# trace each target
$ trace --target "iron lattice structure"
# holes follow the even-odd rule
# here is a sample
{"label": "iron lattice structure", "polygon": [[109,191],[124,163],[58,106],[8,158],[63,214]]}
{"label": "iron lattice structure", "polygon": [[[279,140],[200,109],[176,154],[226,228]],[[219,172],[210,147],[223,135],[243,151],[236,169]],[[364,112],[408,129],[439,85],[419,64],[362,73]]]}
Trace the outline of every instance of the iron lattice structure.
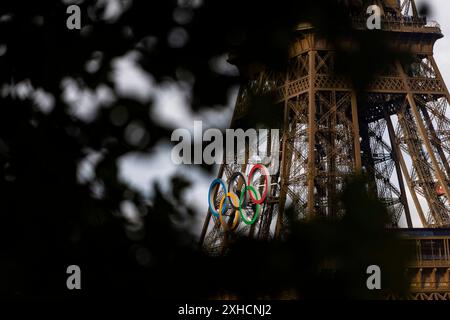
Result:
{"label": "iron lattice structure", "polygon": [[[283,74],[269,72],[262,70],[240,89],[232,121],[238,121],[247,115],[249,95],[268,92],[275,93],[284,116],[280,137],[280,149],[274,151],[280,160],[280,169],[271,176],[272,187],[269,199],[264,204],[260,219],[251,226],[240,224],[236,232],[260,239],[269,239],[282,236],[285,219],[284,208],[291,204],[301,219],[313,215],[337,216],[341,214],[339,206],[333,199],[333,195],[342,190],[345,179],[356,172],[365,172],[372,180],[371,186],[388,208],[392,216],[393,225],[397,226],[401,218],[409,229],[413,227],[412,213],[418,216],[423,227],[429,228],[450,227],[450,164],[450,120],[448,116],[449,93],[433,56],[433,45],[442,35],[439,25],[419,16],[414,0],[378,2],[382,8],[382,29],[390,35],[394,48],[405,50],[413,54],[414,60],[406,65],[398,61],[376,76],[368,87],[366,105],[358,105],[358,98],[350,82],[344,77],[335,74],[335,53],[331,45],[317,35],[311,25],[302,24],[298,29],[298,37],[292,45],[287,72]],[[208,212],[199,242],[210,254],[222,254],[226,248],[228,233],[224,232],[218,219]],[[236,171],[248,173],[250,165],[225,164],[221,168],[218,176],[226,180]],[[366,29],[366,19],[362,17],[352,20],[356,29]],[[270,134],[266,140],[269,147],[271,139]],[[215,199],[220,200],[223,194],[217,194]]]}

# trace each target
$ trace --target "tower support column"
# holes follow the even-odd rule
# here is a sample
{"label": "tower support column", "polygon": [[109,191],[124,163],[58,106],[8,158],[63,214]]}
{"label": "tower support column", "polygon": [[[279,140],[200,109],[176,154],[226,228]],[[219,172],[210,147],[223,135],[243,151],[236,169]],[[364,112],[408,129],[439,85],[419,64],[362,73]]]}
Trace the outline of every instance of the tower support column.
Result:
{"label": "tower support column", "polygon": [[397,68],[407,90],[407,99],[412,112],[413,116],[418,127],[419,133],[422,140],[429,155],[432,165],[437,177],[440,184],[443,188],[447,199],[450,199],[450,192],[446,181],[445,176],[439,166],[438,162],[434,153],[431,147],[430,141],[429,141],[425,126],[420,115],[412,92],[408,83],[406,75],[401,64],[397,61]]}
{"label": "tower support column", "polygon": [[314,215],[315,199],[314,188],[315,190],[315,174],[316,170],[315,165],[315,145],[316,123],[316,113],[315,90],[315,80],[316,76],[315,67],[315,60],[316,50],[310,50],[308,54],[309,60],[308,66],[309,72],[308,114],[308,165],[307,184],[308,188],[307,213],[307,217],[311,217]]}

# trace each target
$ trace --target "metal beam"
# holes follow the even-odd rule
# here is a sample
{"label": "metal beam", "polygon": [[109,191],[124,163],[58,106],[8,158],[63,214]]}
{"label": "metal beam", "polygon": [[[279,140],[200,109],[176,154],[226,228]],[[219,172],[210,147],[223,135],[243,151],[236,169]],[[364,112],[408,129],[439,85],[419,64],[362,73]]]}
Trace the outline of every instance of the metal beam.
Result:
{"label": "metal beam", "polygon": [[[392,157],[394,161],[396,172],[401,194],[401,201],[403,205],[408,228],[413,228],[411,216],[408,203],[406,196],[406,192],[405,188],[402,174],[401,169],[401,161],[400,159],[401,155],[401,151],[398,143],[390,116],[386,112],[385,117],[386,121],[392,150]],[[406,170],[406,174],[408,174],[406,167],[404,171]],[[421,214],[423,215],[423,211]]]}
{"label": "metal beam", "polygon": [[315,61],[316,51],[310,50],[308,54],[309,58],[309,81],[308,104],[308,168],[307,181],[308,189],[307,212],[307,217],[311,217],[314,215],[315,195],[314,197],[315,179],[315,145],[316,123],[316,114],[315,91],[315,80],[316,76],[315,67]]}
{"label": "metal beam", "polygon": [[355,163],[355,170],[357,174],[361,173],[362,164],[361,163],[361,152],[360,141],[359,122],[359,118],[357,104],[357,99],[356,94],[353,90],[351,96],[352,120],[353,124],[354,143]]}

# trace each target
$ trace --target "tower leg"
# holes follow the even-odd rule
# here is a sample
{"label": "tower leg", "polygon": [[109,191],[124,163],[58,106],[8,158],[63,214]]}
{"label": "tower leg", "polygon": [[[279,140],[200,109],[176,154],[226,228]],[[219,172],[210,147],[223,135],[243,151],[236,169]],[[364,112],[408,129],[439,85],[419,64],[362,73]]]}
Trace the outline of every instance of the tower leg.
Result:
{"label": "tower leg", "polygon": [[355,169],[356,173],[360,173],[361,171],[361,152],[360,141],[359,122],[359,118],[357,104],[357,100],[356,93],[352,90],[351,103],[352,112],[353,132],[354,137]]}
{"label": "tower leg", "polygon": [[282,139],[282,143],[280,167],[281,176],[280,185],[280,192],[279,197],[278,212],[275,230],[275,238],[279,238],[283,227],[284,211],[286,203],[287,192],[291,160],[292,156],[288,144],[290,116],[290,110],[287,99],[286,101],[285,99],[284,106],[283,132]]}
{"label": "tower leg", "polygon": [[307,177],[308,189],[307,212],[307,217],[313,217],[315,210],[315,198],[314,194],[315,184],[315,145],[316,123],[316,114],[315,89],[315,56],[316,52],[312,50],[308,52],[309,60],[309,85],[308,108],[308,170]]}
{"label": "tower leg", "polygon": [[[405,86],[408,90],[407,97],[413,115],[416,123],[417,123],[420,136],[429,155],[432,165],[437,177],[440,184],[442,186],[447,199],[450,199],[450,192],[444,175],[438,163],[435,155],[431,147],[425,127],[422,119],[419,113],[414,97],[408,84],[406,76],[400,63],[397,63],[397,67],[402,78]],[[438,216],[438,220],[441,220],[439,214]]]}
{"label": "tower leg", "polygon": [[[392,122],[390,116],[387,114],[385,114],[386,123],[387,123],[388,132],[392,149],[392,155],[395,165],[396,172],[401,194],[401,201],[403,205],[408,228],[413,228],[413,226],[410,212],[409,207],[406,196],[406,192],[403,180],[400,163],[401,151],[399,147],[396,139],[394,130]],[[425,217],[423,216],[424,221],[421,222],[423,223],[425,222]],[[423,215],[423,211],[421,214]]]}

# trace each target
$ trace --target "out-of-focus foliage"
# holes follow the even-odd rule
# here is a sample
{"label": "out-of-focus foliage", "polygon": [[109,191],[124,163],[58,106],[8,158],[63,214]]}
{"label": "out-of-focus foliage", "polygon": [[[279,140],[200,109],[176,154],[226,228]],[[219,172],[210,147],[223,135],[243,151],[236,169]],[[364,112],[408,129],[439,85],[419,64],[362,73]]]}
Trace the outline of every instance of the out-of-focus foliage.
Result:
{"label": "out-of-focus foliage", "polygon": [[[308,222],[292,220],[295,214],[291,209],[286,214],[291,216],[287,238],[280,241],[272,241],[268,243],[256,242],[245,238],[237,240],[221,267],[225,270],[237,270],[239,281],[235,280],[235,273],[222,272],[222,277],[227,277],[228,292],[234,293],[239,297],[252,297],[265,296],[286,299],[296,298],[305,299],[382,299],[386,296],[387,290],[368,290],[366,284],[367,277],[366,268],[371,265],[378,265],[382,271],[382,289],[390,288],[391,291],[401,295],[407,292],[407,280],[405,276],[405,265],[410,258],[411,248],[406,244],[398,239],[394,231],[384,228],[391,218],[381,202],[367,192],[367,181],[361,177],[355,177],[347,182],[346,188],[337,200],[341,202],[346,213],[342,219],[316,218]],[[241,283],[247,280],[247,286]]]}
{"label": "out-of-focus foliage", "polygon": [[[118,179],[117,158],[130,152],[152,152],[156,143],[169,137],[170,131],[148,114],[154,104],[131,97],[120,97],[111,76],[113,60],[131,51],[136,53],[138,64],[158,82],[168,79],[181,83],[194,79],[191,107],[193,111],[226,103],[228,89],[242,80],[235,75],[217,72],[210,62],[232,50],[238,50],[241,63],[263,65],[276,71],[282,71],[286,62],[288,45],[295,35],[295,26],[302,21],[312,22],[320,33],[336,43],[343,37],[351,37],[359,43],[360,50],[353,52],[338,49],[338,64],[362,89],[374,72],[396,56],[387,49],[385,39],[378,32],[355,34],[350,28],[348,10],[357,10],[359,3],[325,0],[303,1],[286,0],[268,1],[239,0],[183,1],[164,0],[140,1],[116,1],[123,7],[119,14],[109,16],[105,10],[108,1],[42,1],[2,0],[0,4],[0,45],[5,51],[0,57],[0,259],[0,295],[21,297],[86,295],[90,296],[215,297],[225,294],[249,297],[262,294],[276,296],[290,288],[298,298],[342,295],[346,297],[363,297],[368,293],[359,286],[365,285],[363,265],[381,260],[387,271],[402,266],[400,258],[393,267],[389,262],[391,257],[398,258],[400,251],[396,245],[389,245],[391,237],[382,227],[385,212],[376,200],[367,197],[360,185],[352,185],[342,199],[348,206],[348,214],[341,222],[315,221],[308,224],[293,222],[291,233],[286,242],[258,243],[243,239],[231,248],[228,257],[209,258],[196,250],[197,236],[180,226],[184,216],[176,206],[180,193],[190,185],[179,176],[171,179],[173,194],[164,194],[157,185],[155,196],[149,204],[139,192]],[[101,107],[92,121],[86,122],[74,116],[64,97],[64,83],[70,79],[83,89],[108,88],[114,98],[108,107]],[[92,152],[101,153],[91,180],[81,182],[77,177],[79,162]],[[45,112],[37,105],[34,94],[22,95],[16,86],[24,85],[50,93],[54,106]],[[83,290],[74,293],[66,289],[66,267],[71,264],[81,265]],[[66,9],[69,3],[79,3],[82,13],[82,31],[68,30]],[[126,132],[137,123],[145,131],[144,138],[131,144]],[[319,267],[328,261],[339,267],[337,277],[329,276]],[[139,213],[136,220],[125,219],[124,206]],[[98,68],[92,70],[85,65],[97,57],[101,57]],[[119,115],[122,121],[112,121]]]}

